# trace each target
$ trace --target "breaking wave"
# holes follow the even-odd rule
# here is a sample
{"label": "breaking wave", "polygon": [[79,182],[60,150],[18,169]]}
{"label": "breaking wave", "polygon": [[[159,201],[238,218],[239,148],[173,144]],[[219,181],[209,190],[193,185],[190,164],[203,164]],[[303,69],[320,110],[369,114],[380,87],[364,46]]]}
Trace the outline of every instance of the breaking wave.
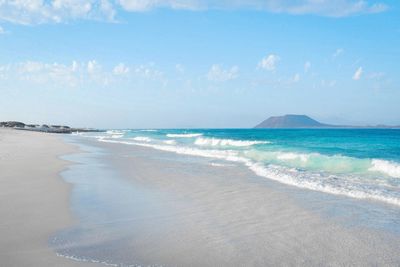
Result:
{"label": "breaking wave", "polygon": [[165,135],[168,137],[175,138],[191,138],[196,137],[204,135],[200,133],[189,133],[187,134],[169,134]]}
{"label": "breaking wave", "polygon": [[383,173],[392,177],[399,178],[400,178],[400,164],[384,160],[377,159],[373,159],[371,162],[372,167],[368,169],[371,171],[375,171]]}
{"label": "breaking wave", "polygon": [[[169,144],[138,143],[138,142],[114,140],[110,139],[99,139],[99,141],[105,142],[118,143],[148,147],[162,151],[173,152],[179,154],[203,157],[241,163],[246,166],[257,175],[263,177],[285,184],[311,190],[337,195],[341,195],[359,199],[367,199],[380,201],[400,206],[400,197],[397,191],[392,189],[385,184],[380,183],[370,179],[369,180],[355,175],[347,174],[335,174],[310,170],[305,171],[290,167],[273,164],[267,164],[248,157],[247,154],[236,150],[220,149],[203,149],[192,147]],[[381,160],[367,160],[373,164],[370,170],[384,172],[393,176],[398,174],[398,165]],[[298,160],[308,162],[312,156],[330,157],[317,154],[308,154],[287,153],[277,152],[275,155],[277,159],[284,160]],[[216,166],[215,163],[210,165]]]}
{"label": "breaking wave", "polygon": [[206,138],[200,137],[195,140],[194,144],[200,146],[231,146],[242,147],[246,147],[259,144],[267,144],[271,142],[266,141],[256,141],[240,140],[226,139],[210,138]]}
{"label": "breaking wave", "polygon": [[176,141],[174,140],[166,140],[162,142],[169,145],[176,145]]}
{"label": "breaking wave", "polygon": [[122,138],[124,136],[125,132],[126,131],[120,130],[108,130],[107,132],[106,130],[107,137],[112,138],[119,139],[117,138]]}

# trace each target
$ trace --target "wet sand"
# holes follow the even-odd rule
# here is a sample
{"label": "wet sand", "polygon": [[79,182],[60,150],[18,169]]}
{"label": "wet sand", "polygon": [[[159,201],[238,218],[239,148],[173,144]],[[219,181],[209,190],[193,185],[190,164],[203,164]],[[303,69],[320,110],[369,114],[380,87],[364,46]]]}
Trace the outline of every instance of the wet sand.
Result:
{"label": "wet sand", "polygon": [[15,267],[27,266],[80,266],[93,265],[80,263],[59,257],[48,245],[48,239],[50,235],[59,230],[73,225],[77,222],[70,213],[69,198],[71,186],[63,181],[58,173],[65,168],[69,163],[58,158],[59,155],[77,152],[77,148],[70,145],[65,144],[59,136],[34,132],[20,131],[0,128],[0,266]]}

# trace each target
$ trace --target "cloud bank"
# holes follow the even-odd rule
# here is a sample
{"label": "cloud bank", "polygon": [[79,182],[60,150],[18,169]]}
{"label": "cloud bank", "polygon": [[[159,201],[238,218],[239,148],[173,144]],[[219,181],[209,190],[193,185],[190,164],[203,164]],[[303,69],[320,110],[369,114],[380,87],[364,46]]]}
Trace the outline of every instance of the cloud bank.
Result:
{"label": "cloud bank", "polygon": [[243,0],[232,1],[224,0],[217,1],[205,0],[107,0],[0,0],[0,21],[4,21],[19,24],[30,25],[48,23],[61,23],[71,21],[84,19],[110,21],[115,21],[118,12],[143,12],[155,9],[166,9],[199,11],[210,10],[255,10],[273,13],[277,13],[297,15],[313,15],[331,17],[343,17],[362,14],[380,13],[388,9],[388,6],[384,3],[374,1],[358,0],[253,0],[251,1]]}
{"label": "cloud bank", "polygon": [[95,60],[90,60],[86,62],[81,62],[73,60],[71,64],[57,63],[58,62],[50,63],[38,61],[25,61],[12,64],[0,65],[0,82],[5,81],[13,82],[14,81],[20,81],[32,84],[47,85],[51,87],[55,87],[74,88],[90,84],[98,86],[106,86],[119,81],[124,78],[132,79],[136,81],[145,80],[149,80],[161,82],[165,81],[163,72],[157,69],[152,63],[132,66],[127,66],[123,63],[119,63],[112,68],[105,68],[100,63]]}
{"label": "cloud bank", "polygon": [[180,0],[119,0],[118,2],[125,10],[132,11],[144,11],[156,8],[166,8],[192,10],[223,9],[250,9],[270,12],[275,13],[283,13],[299,15],[306,14],[310,14],[334,17],[340,17],[364,13],[377,13],[385,11],[388,7],[383,3],[372,3],[362,0],[276,0],[254,0],[250,1],[246,0],[228,1],[230,0],[210,1],[190,0],[186,1]]}

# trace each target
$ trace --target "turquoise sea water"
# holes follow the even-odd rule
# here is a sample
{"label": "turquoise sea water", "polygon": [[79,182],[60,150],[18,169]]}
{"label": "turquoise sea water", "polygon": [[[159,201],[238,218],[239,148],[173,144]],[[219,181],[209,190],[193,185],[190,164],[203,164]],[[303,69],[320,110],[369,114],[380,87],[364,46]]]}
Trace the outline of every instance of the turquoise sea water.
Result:
{"label": "turquoise sea water", "polygon": [[180,154],[208,158],[212,166],[222,166],[226,164],[243,164],[262,178],[274,180],[284,184],[331,194],[341,195],[353,198],[362,199],[400,206],[400,130],[392,129],[206,129],[144,130],[109,130],[104,133],[88,133],[83,135],[97,139],[102,142],[108,142],[142,146]]}

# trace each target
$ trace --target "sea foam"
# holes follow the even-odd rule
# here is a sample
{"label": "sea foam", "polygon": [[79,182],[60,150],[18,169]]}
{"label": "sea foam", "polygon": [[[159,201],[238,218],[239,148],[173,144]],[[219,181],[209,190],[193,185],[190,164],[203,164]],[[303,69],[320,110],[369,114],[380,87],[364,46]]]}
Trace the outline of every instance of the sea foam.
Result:
{"label": "sea foam", "polygon": [[176,141],[174,140],[166,140],[162,142],[169,145],[176,145]]}
{"label": "sea foam", "polygon": [[175,138],[191,138],[201,136],[203,135],[200,133],[188,133],[186,134],[169,134],[165,135],[168,137]]}
{"label": "sea foam", "polygon": [[[305,173],[301,173],[294,169],[287,169],[280,166],[269,166],[267,167],[261,164],[248,162],[246,165],[255,173],[260,176],[277,181],[281,183],[307,189],[332,194],[337,195],[341,195],[358,199],[368,199],[380,201],[395,205],[400,206],[400,197],[385,195],[385,191],[379,191],[375,189],[359,188],[355,185],[352,184],[347,181],[337,182],[343,180],[339,177],[330,175],[324,178],[319,174]],[[327,182],[327,178],[334,181],[336,184],[331,184]]]}
{"label": "sea foam", "polygon": [[281,152],[277,155],[277,159],[282,160],[296,160],[298,159],[302,161],[303,162],[307,162],[309,158],[310,155],[304,154],[295,153],[291,152]]}
{"label": "sea foam", "polygon": [[377,159],[373,159],[371,162],[372,167],[368,169],[371,171],[374,171],[383,173],[392,177],[399,178],[400,178],[400,164],[384,160]]}
{"label": "sea foam", "polygon": [[106,130],[107,137],[112,138],[119,139],[117,138],[122,138],[124,136],[125,132],[126,131],[120,130],[108,130],[107,132]]}
{"label": "sea foam", "polygon": [[258,141],[240,140],[226,139],[210,138],[206,138],[200,137],[195,140],[194,144],[196,145],[203,146],[226,146],[245,147],[250,146],[258,144],[266,144],[271,142],[265,141]]}
{"label": "sea foam", "polygon": [[152,140],[152,139],[148,137],[139,136],[137,137],[132,138],[132,140],[144,142],[151,142]]}
{"label": "sea foam", "polygon": [[361,187],[357,186],[357,181],[353,183],[349,180],[349,177],[344,177],[313,172],[309,172],[299,171],[295,168],[291,168],[270,164],[266,165],[252,160],[240,155],[239,151],[229,150],[222,150],[200,149],[182,146],[152,144],[104,139],[99,139],[99,141],[105,142],[120,143],[148,147],[163,151],[172,152],[179,154],[204,157],[242,163],[257,175],[263,177],[285,184],[311,190],[337,195],[341,195],[354,198],[375,200],[400,206],[400,197],[389,195],[385,195],[385,189],[379,190],[375,188]]}

